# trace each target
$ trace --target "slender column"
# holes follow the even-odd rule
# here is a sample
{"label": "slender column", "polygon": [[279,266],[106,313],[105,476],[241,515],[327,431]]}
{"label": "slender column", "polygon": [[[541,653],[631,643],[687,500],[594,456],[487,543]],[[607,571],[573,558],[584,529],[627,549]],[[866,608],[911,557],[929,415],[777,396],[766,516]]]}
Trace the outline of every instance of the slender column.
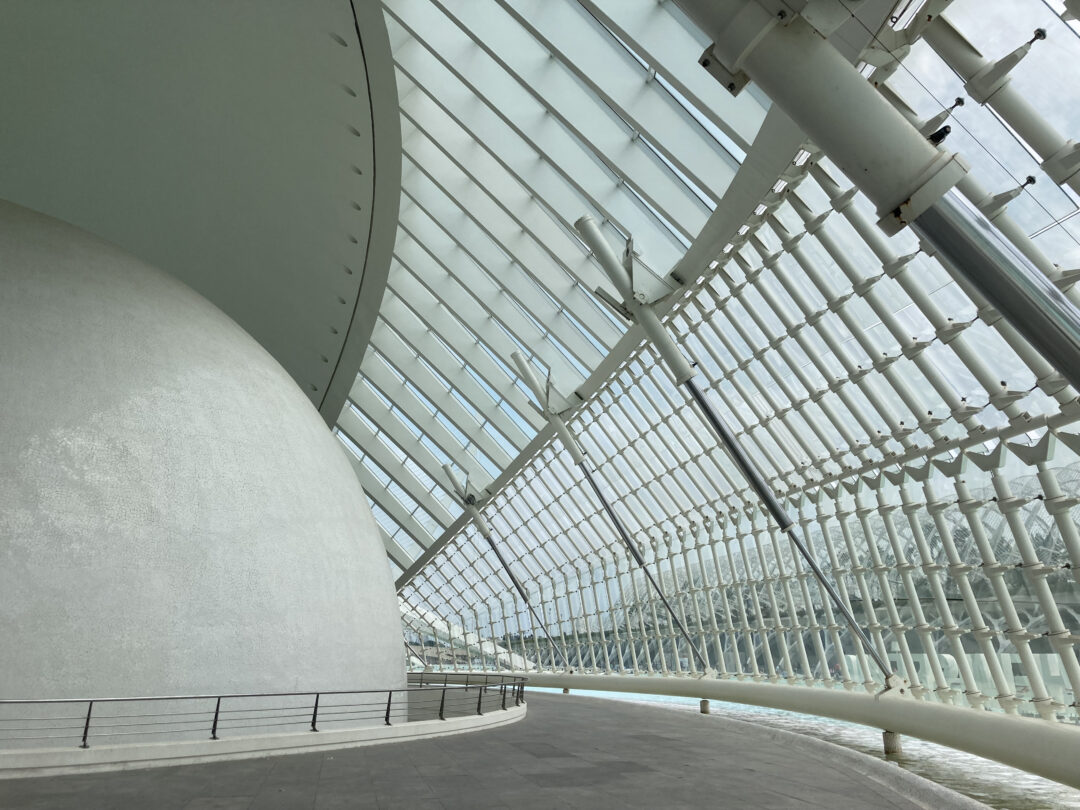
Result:
{"label": "slender column", "polygon": [[911,693],[917,697],[921,697],[925,691],[921,684],[920,678],[911,653],[906,634],[908,627],[902,622],[889,578],[892,569],[884,563],[877,542],[877,537],[869,518],[876,512],[872,507],[867,505],[863,497],[863,490],[859,489],[855,494],[856,515],[863,533],[865,544],[869,552],[871,567],[876,576],[884,607],[888,615],[893,638],[896,643],[908,680],[911,685]]}
{"label": "slender column", "polygon": [[[660,531],[654,529],[654,533],[650,538],[650,544],[653,548],[655,565],[659,582],[664,583],[664,565],[666,560],[671,576],[672,604],[676,611],[672,616],[679,618],[678,629],[687,630],[684,636],[692,646],[696,646],[690,641],[685,606],[681,598],[677,572],[674,565],[674,552],[671,542],[671,532],[667,530]],[[679,638],[674,626],[668,631],[676,674],[682,674],[684,669],[678,644]],[[688,655],[691,672],[696,672],[693,655]]]}
{"label": "slender column", "polygon": [[[723,608],[723,616],[725,628],[725,638],[730,645],[733,654],[734,672],[735,678],[741,678],[745,674],[739,652],[738,636],[734,626],[729,598],[728,584],[721,566],[717,548],[718,544],[724,541],[722,524],[726,525],[726,517],[718,515],[717,520],[714,524],[714,533],[709,544],[709,548],[717,578],[717,590],[720,595]],[[724,657],[724,648],[721,646],[721,657]]]}
{"label": "slender column", "polygon": [[[529,619],[532,639],[532,646],[535,652],[535,661],[538,668],[543,668],[543,653],[538,638],[538,630],[543,630],[537,624],[538,612],[530,611],[530,615]],[[538,594],[537,599],[542,609],[542,597]]]}
{"label": "slender column", "polygon": [[1071,517],[1071,509],[1080,502],[1080,498],[1065,494],[1062,490],[1054,470],[1045,460],[1037,464],[1037,476],[1044,491],[1044,507],[1053,518],[1061,536],[1069,557],[1072,576],[1080,584],[1080,532]]}
{"label": "slender column", "polygon": [[[792,575],[788,574],[784,565],[779,539],[780,531],[770,524],[769,531],[770,541],[777,567],[778,576],[784,596],[787,611],[790,621],[790,629],[793,631],[800,669],[801,676],[807,685],[812,685],[812,670],[805,647],[805,641],[803,635],[804,626],[799,622],[798,611],[791,588]],[[790,679],[792,683],[799,678],[793,669]]]}
{"label": "slender column", "polygon": [[484,640],[481,633],[481,624],[477,608],[473,605],[471,609],[474,619],[475,634],[477,639],[477,644],[479,651],[482,671],[486,673],[488,670],[487,659],[484,648]]}
{"label": "slender column", "polygon": [[[682,546],[681,560],[687,584],[686,593],[691,602],[697,628],[697,639],[702,645],[702,650],[708,661],[708,652],[707,643],[703,643],[706,636],[698,597],[702,589],[694,586],[693,574],[691,564],[691,559],[696,532],[693,523],[689,529],[679,536]],[[704,581],[704,572],[699,570],[700,578]]]}
{"label": "slender column", "polygon": [[[547,577],[552,589],[552,596],[551,600],[552,608],[555,614],[555,619],[558,629],[562,650],[568,649],[568,642],[564,631],[563,622],[559,609],[559,599],[558,590],[556,586],[555,578],[550,573]],[[553,669],[554,667],[554,657],[553,659]],[[564,653],[563,657],[566,657]]]}
{"label": "slender column", "polygon": [[718,669],[721,677],[728,677],[722,639],[716,620],[716,609],[713,597],[713,588],[709,581],[704,553],[704,547],[709,544],[710,530],[712,519],[707,515],[703,517],[701,534],[696,545],[697,560],[702,579],[702,589],[705,596],[709,622],[709,626],[713,641]]}
{"label": "slender column", "polygon": [[570,570],[574,572],[575,578],[577,584],[576,591],[581,611],[581,618],[584,625],[584,629],[587,639],[587,649],[591,666],[591,671],[595,673],[599,670],[597,662],[594,639],[592,631],[589,626],[589,612],[585,600],[585,581],[583,576],[584,572],[575,566],[571,565]]}
{"label": "slender column", "polygon": [[[822,603],[825,622],[824,628],[832,642],[841,684],[846,688],[850,688],[851,682],[847,669],[841,637],[829,600],[825,599]],[[801,526],[807,549],[817,559],[818,553],[814,547],[813,539],[814,515],[808,510],[800,511],[797,505],[792,504],[793,509],[799,516],[798,521]],[[850,603],[843,590],[842,573],[834,566],[831,572],[833,577],[837,582],[840,603],[850,611]],[[833,682],[831,669],[825,675],[826,686]],[[824,666],[828,669],[828,658],[826,654]]]}
{"label": "slender column", "polygon": [[737,586],[739,613],[739,619],[743,644],[753,680],[757,681],[762,679],[758,663],[757,653],[754,642],[754,634],[749,622],[746,593],[750,586],[745,577],[740,575],[735,563],[735,556],[732,551],[732,543],[737,541],[740,534],[740,516],[734,512],[725,525],[724,540],[724,552],[727,562],[731,582]]}
{"label": "slender column", "polygon": [[[845,548],[851,561],[853,573],[863,607],[864,620],[877,648],[882,655],[887,655],[887,648],[882,634],[883,626],[879,620],[867,579],[868,568],[863,566],[854,541],[849,522],[852,511],[839,509],[839,502],[835,511],[835,516],[840,528]],[[875,690],[870,669],[863,665],[864,688],[871,692]]]}
{"label": "slender column", "polygon": [[[790,533],[785,533],[791,555],[794,578],[798,585],[806,618],[806,625],[822,674],[822,679],[826,687],[831,686],[832,680],[822,635],[823,628],[818,619],[817,611],[808,586],[808,576],[802,568],[798,547],[792,542]],[[808,676],[813,680],[813,670],[808,670]]]}
{"label": "slender column", "polygon": [[[494,614],[490,602],[487,603],[487,617],[489,629],[489,637],[492,643],[493,649],[493,667],[499,669],[499,657],[497,649],[496,637],[494,622]],[[509,665],[512,670],[512,658]]]}
{"label": "slender column", "polygon": [[1003,634],[1010,639],[1016,649],[1031,686],[1033,706],[1044,719],[1054,719],[1054,708],[1030,645],[1035,636],[1024,627],[1016,610],[1005,576],[1011,566],[1004,565],[998,561],[979,514],[985,502],[972,496],[964,479],[958,477],[952,481],[958,497],[958,507],[965,517],[973,539],[982,559],[981,568],[989,581],[1001,609],[1006,628]]}
{"label": "slender column", "polygon": [[616,612],[616,604],[611,587],[612,578],[617,578],[617,567],[613,555],[611,563],[613,570],[613,575],[608,574],[607,565],[604,561],[604,554],[610,554],[606,548],[598,550],[603,578],[604,593],[607,597],[608,613],[610,617],[617,662],[616,670],[621,674],[625,672],[625,651],[621,637],[618,618]]}
{"label": "slender column", "polygon": [[1021,559],[1020,569],[1031,591],[1036,595],[1048,628],[1047,637],[1059,657],[1074,694],[1080,693],[1080,663],[1074,650],[1074,636],[1063,621],[1046,577],[1054,573],[1054,568],[1045,564],[1039,557],[1023,520],[1021,500],[1013,495],[1009,483],[998,467],[991,471],[991,480],[997,495],[997,506],[1006,519]]}
{"label": "slender column", "polygon": [[[920,521],[917,516],[924,511],[924,505],[916,501],[906,483],[902,482],[899,488],[903,511],[907,518],[922,564],[921,566],[930,589],[941,623],[941,630],[948,640],[961,677],[969,704],[974,708],[980,708],[984,698],[978,690],[960,638],[963,631],[958,627],[951,610],[940,575],[942,566],[935,561],[932,554]],[[942,694],[943,699],[947,696]]]}
{"label": "slender column", "polygon": [[576,221],[575,227],[623,298],[623,305],[640,325],[668,367],[677,384],[685,388],[748,482],[811,569],[823,589],[846,619],[852,631],[862,642],[885,675],[887,687],[900,686],[899,679],[891,670],[886,660],[880,656],[807,549],[782,505],[754,462],[693,380],[694,371],[661,322],[652,307],[639,299],[634,289],[632,274],[632,254],[628,251],[623,264],[619,262],[593,220],[587,216]]}
{"label": "slender column", "polygon": [[[646,628],[644,615],[645,605],[639,594],[636,581],[628,557],[625,575],[630,585],[630,591],[636,613],[641,647],[641,651],[645,659],[646,669],[651,675],[654,671],[653,659],[649,647],[649,640],[650,636]],[[666,667],[662,670],[666,673]]]}
{"label": "slender column", "polygon": [[768,631],[760,601],[758,590],[761,580],[753,576],[750,556],[747,552],[746,538],[749,534],[752,543],[756,532],[755,519],[760,513],[760,511],[747,507],[747,532],[738,532],[736,539],[739,549],[739,556],[744,570],[751,603],[753,607],[758,637],[769,681],[775,683],[778,678],[772,653]]}
{"label": "slender column", "polygon": [[943,672],[934,641],[931,628],[927,622],[918,590],[911,572],[917,567],[908,560],[895,525],[893,514],[899,507],[888,500],[883,486],[879,485],[875,494],[878,504],[878,513],[886,530],[886,535],[893,553],[894,569],[900,576],[914,623],[913,630],[918,636],[934,680],[935,693],[942,702],[949,702],[949,687]]}
{"label": "slender column", "polygon": [[776,592],[772,586],[776,579],[769,569],[764,551],[765,544],[762,537],[769,537],[767,518],[762,528],[752,533],[757,558],[761,569],[762,583],[770,608],[770,614],[773,625],[773,630],[777,639],[782,661],[783,677],[790,683],[795,683],[795,672],[791,658],[788,637],[788,628],[781,619]]}
{"label": "slender column", "polygon": [[[846,571],[841,568],[831,534],[829,517],[824,510],[824,496],[828,494],[823,487],[819,492],[819,496],[816,502],[816,518],[832,571],[836,579],[837,588],[842,600],[851,610],[851,602],[844,575]],[[835,641],[838,647],[838,659],[844,683],[845,688],[850,689],[855,685],[850,676],[845,655],[839,641]],[[865,652],[861,645],[855,644],[855,649],[864,681],[871,679],[870,672]]]}
{"label": "slender column", "polygon": [[[950,505],[939,497],[929,475],[923,485],[928,510],[933,518],[941,544],[945,552],[950,575],[956,582],[971,623],[971,632],[977,643],[996,691],[995,699],[1006,713],[1015,714],[1017,700],[1002,670],[1000,659],[994,646],[995,633],[985,622],[979,602],[969,579],[969,573],[973,567],[964,562],[957,549],[950,524],[944,514]],[[967,696],[974,707],[977,701],[981,702],[981,686],[975,694]],[[962,464],[958,463],[953,473],[959,476]]]}
{"label": "slender column", "polygon": [[594,613],[600,638],[602,656],[606,673],[612,672],[608,639],[603,624],[603,616],[600,605],[600,592],[597,587],[597,567],[602,578],[603,574],[603,563],[597,554],[586,555],[586,561],[590,556],[597,560],[598,567],[591,566],[588,570],[590,576],[589,587],[593,601]]}

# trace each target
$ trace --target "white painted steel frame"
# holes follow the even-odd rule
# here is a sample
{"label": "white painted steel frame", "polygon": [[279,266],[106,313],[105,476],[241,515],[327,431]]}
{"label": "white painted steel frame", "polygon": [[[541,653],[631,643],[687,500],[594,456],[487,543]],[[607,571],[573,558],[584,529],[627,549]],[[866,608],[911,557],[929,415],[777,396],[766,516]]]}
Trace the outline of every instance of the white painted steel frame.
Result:
{"label": "white painted steel frame", "polygon": [[[864,694],[882,687],[866,651],[843,627],[807,569],[719,449],[708,442],[639,329],[604,307],[592,290],[612,290],[570,229],[570,221],[589,211],[613,243],[633,234],[645,291],[655,291],[659,270],[671,266],[674,294],[658,307],[725,418],[764,471],[844,602],[919,700],[1076,723],[1080,670],[1074,646],[1080,638],[1080,430],[1076,393],[1018,334],[907,232],[888,239],[876,227],[874,209],[784,117],[746,92],[734,99],[684,56],[685,47],[708,45],[676,10],[644,0],[475,4],[393,0],[386,4],[402,102],[404,161],[401,224],[386,302],[340,430],[352,438],[357,464],[390,538],[404,614],[437,617],[443,625],[412,628],[439,648],[443,667],[504,667],[490,643],[544,669],[562,664],[435,474],[445,462],[469,477],[479,505],[555,640],[574,668],[606,673],[694,674],[697,662],[616,541],[575,466],[531,405],[509,357],[520,350],[566,399],[564,417],[604,479],[679,616],[721,678],[796,686]],[[1027,258],[1076,302],[1069,224],[1047,210],[1033,224],[1026,177],[1034,163],[1008,163],[1016,184],[986,190],[980,164],[958,187]],[[917,15],[879,33],[873,79],[903,116],[926,128],[926,98],[905,95],[918,71],[946,70],[955,56]],[[1007,106],[997,111],[1013,128],[976,116],[975,135],[1026,137]],[[933,124],[969,114],[943,105]],[[1031,235],[1048,226],[1058,241]]]}

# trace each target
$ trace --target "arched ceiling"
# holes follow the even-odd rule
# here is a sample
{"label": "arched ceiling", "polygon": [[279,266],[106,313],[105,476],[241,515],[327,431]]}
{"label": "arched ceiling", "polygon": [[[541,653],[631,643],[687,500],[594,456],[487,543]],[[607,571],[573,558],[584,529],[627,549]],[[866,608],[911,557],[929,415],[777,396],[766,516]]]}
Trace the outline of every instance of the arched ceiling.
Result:
{"label": "arched ceiling", "polygon": [[398,234],[386,296],[358,379],[337,425],[357,458],[356,468],[385,530],[394,563],[404,569],[461,524],[460,508],[449,496],[440,466],[448,462],[481,491],[510,474],[543,425],[512,370],[511,353],[522,349],[567,394],[582,385],[620,342],[627,328],[593,293],[608,283],[570,227],[575,217],[591,212],[612,240],[630,235],[658,277],[681,257],[719,202],[764,119],[764,106],[751,93],[734,99],[683,55],[700,53],[706,43],[670,7],[647,3],[447,3],[395,0],[384,5],[397,74],[402,130],[402,201]]}
{"label": "arched ceiling", "polygon": [[[398,81],[402,134],[402,206],[387,291],[363,366],[337,425],[386,535],[388,550],[403,584],[468,523],[440,467],[449,463],[482,499],[506,486],[551,435],[512,366],[511,353],[521,350],[573,405],[593,394],[642,339],[596,295],[597,288],[615,294],[571,224],[589,213],[615,245],[632,234],[640,268],[655,287],[674,268],[685,286],[705,271],[789,165],[804,137],[753,88],[734,97],[696,63],[709,42],[674,4],[643,0],[501,0],[491,3],[452,3],[435,0],[386,0],[384,7]],[[863,20],[876,27],[891,5],[871,2],[835,39],[854,58],[868,38]]]}
{"label": "arched ceiling", "polygon": [[16,0],[4,4],[0,40],[0,86],[5,122],[0,128],[0,196],[76,224],[176,275],[221,307],[280,361],[330,422],[337,413],[361,359],[385,279],[398,203],[400,148],[396,95],[385,26],[377,4],[344,0],[245,3],[103,0],[99,2]]}

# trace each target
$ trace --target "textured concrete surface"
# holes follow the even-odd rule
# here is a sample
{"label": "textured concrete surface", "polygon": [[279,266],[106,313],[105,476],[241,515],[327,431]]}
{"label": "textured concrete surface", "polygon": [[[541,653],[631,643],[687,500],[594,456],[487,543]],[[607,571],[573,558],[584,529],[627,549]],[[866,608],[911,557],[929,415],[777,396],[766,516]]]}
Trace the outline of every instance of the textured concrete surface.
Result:
{"label": "textured concrete surface", "polygon": [[404,686],[400,614],[379,532],[344,450],[287,372],[232,320],[195,291],[95,236],[16,205],[0,202],[0,593],[0,697],[36,699],[399,688]]}
{"label": "textured concrete surface", "polygon": [[858,755],[836,756],[832,746],[717,718],[574,696],[531,694],[527,719],[490,732],[334,752],[87,776],[0,782],[0,810],[40,808],[75,810],[148,807],[183,810],[231,810],[365,808],[590,808],[808,808],[900,810],[973,806],[971,802],[885,764]]}

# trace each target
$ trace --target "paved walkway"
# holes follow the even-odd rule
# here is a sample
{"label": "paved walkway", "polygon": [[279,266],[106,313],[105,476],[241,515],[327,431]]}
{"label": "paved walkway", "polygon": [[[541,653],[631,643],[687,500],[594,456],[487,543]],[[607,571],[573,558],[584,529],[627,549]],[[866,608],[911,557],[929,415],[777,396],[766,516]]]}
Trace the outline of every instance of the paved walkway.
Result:
{"label": "paved walkway", "polygon": [[0,781],[0,809],[133,810],[241,810],[369,808],[469,808],[590,808],[772,808],[891,809],[971,807],[970,803],[884,762],[740,722],[591,698],[543,694],[530,693],[526,720],[487,732],[331,752],[101,774]]}

